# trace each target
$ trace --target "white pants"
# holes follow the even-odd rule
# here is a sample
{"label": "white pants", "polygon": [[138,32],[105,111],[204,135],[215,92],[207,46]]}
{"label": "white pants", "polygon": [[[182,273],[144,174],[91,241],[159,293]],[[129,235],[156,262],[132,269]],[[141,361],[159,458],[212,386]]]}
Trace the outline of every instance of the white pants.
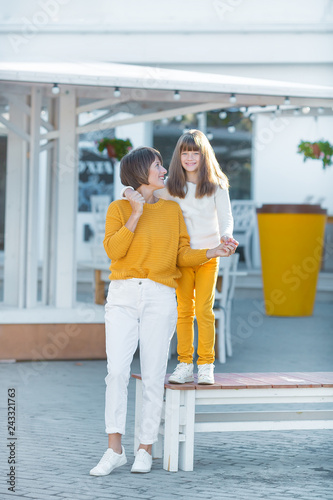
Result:
{"label": "white pants", "polygon": [[164,381],[167,366],[169,345],[175,329],[177,318],[176,298],[174,289],[150,280],[133,278],[134,279],[111,281],[105,308],[106,342],[107,363],[105,416],[106,428],[106,434],[116,433],[125,434],[127,403],[127,390],[130,374],[130,366],[139,341],[140,345],[140,361],[143,391],[143,398],[140,433],[139,438],[142,444],[153,444],[157,439],[163,401]]}

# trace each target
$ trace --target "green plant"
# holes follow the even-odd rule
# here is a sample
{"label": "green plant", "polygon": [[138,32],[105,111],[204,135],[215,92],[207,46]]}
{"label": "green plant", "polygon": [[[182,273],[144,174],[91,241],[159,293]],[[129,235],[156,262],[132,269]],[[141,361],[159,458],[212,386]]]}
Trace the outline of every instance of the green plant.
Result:
{"label": "green plant", "polygon": [[134,147],[129,139],[124,140],[115,138],[108,138],[106,137],[98,141],[98,151],[103,152],[106,148],[110,158],[115,158],[119,161]]}
{"label": "green plant", "polygon": [[308,159],[321,159],[323,163],[323,167],[324,169],[328,166],[332,165],[333,147],[328,141],[319,141],[312,143],[308,141],[301,141],[298,147],[298,153],[304,155],[304,162]]}

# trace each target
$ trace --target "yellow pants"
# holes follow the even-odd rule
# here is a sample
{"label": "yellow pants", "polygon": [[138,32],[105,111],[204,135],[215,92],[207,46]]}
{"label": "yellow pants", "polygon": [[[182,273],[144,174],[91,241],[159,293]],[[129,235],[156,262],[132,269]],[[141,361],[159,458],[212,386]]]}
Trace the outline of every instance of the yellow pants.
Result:
{"label": "yellow pants", "polygon": [[193,363],[194,345],[193,347],[194,335],[194,316],[196,316],[198,327],[198,364],[209,364],[214,362],[215,358],[215,353],[214,349],[215,341],[215,319],[213,311],[215,288],[219,265],[219,259],[212,259],[205,264],[194,267],[179,268],[183,275],[178,281],[177,295],[178,303],[177,337],[178,343],[177,349],[179,362],[189,363]]}

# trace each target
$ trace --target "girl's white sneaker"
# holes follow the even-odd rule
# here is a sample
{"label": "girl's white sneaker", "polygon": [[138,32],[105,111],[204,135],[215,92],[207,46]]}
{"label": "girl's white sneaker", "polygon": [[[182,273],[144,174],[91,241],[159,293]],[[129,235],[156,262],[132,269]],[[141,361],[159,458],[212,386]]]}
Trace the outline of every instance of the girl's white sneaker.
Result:
{"label": "girl's white sneaker", "polygon": [[215,366],[212,362],[212,364],[208,364],[198,365],[198,384],[204,384],[209,385],[214,384],[215,381],[214,376],[214,370]]}
{"label": "girl's white sneaker", "polygon": [[192,382],[194,381],[193,372],[193,363],[179,363],[176,367],[174,371],[168,380],[171,383],[182,384],[188,382]]}

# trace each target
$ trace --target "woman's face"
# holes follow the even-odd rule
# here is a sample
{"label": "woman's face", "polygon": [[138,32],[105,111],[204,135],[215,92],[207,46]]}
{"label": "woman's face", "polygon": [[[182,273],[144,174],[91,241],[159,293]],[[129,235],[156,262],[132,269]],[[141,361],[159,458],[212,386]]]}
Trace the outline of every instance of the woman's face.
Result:
{"label": "woman's face", "polygon": [[185,171],[191,173],[197,172],[199,170],[201,159],[201,153],[198,151],[193,151],[185,150],[181,152],[181,164]]}
{"label": "woman's face", "polygon": [[149,186],[151,186],[157,189],[160,189],[164,187],[164,178],[167,171],[162,165],[160,161],[156,156],[155,160],[150,167],[149,171],[148,180]]}

